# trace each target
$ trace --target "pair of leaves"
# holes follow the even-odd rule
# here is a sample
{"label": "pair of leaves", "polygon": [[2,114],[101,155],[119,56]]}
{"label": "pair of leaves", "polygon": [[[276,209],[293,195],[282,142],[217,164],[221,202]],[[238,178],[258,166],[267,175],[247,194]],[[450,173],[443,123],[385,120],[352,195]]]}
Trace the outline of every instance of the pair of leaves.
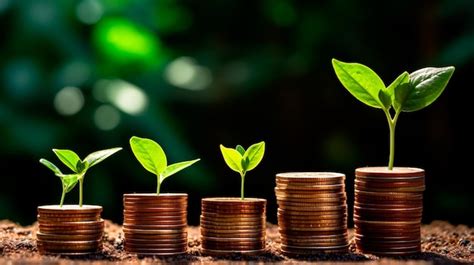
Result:
{"label": "pair of leaves", "polygon": [[386,88],[380,77],[371,69],[364,65],[356,63],[346,63],[333,59],[332,64],[338,78],[345,88],[357,99],[367,105],[376,108],[381,108],[387,110],[392,106],[396,111],[413,112],[425,108],[435,101],[443,92],[453,73],[455,68],[451,66],[439,68],[430,67],[421,69],[409,74],[406,71],[399,76]]}
{"label": "pair of leaves", "polygon": [[197,159],[189,161],[185,161],[169,165],[167,163],[167,158],[161,146],[156,142],[150,139],[133,136],[130,140],[130,144],[132,151],[137,159],[144,168],[150,172],[158,176],[160,184],[163,180],[172,175],[190,166],[201,159]]}
{"label": "pair of leaves", "polygon": [[237,145],[235,149],[225,147],[222,145],[220,145],[220,149],[224,159],[227,165],[234,171],[239,173],[243,176],[249,171],[253,169],[260,163],[263,158],[265,150],[265,142],[264,141],[251,145],[246,151],[241,145]]}
{"label": "pair of leaves", "polygon": [[121,150],[123,148],[113,148],[109,149],[97,151],[90,154],[83,160],[80,159],[78,155],[74,152],[70,150],[66,149],[53,149],[53,151],[62,163],[72,170],[75,173],[71,174],[63,174],[59,168],[51,162],[45,159],[40,159],[40,163],[44,165],[48,168],[53,171],[56,176],[60,177],[62,182],[63,188],[66,193],[72,190],[80,179],[84,176],[88,169],[104,160],[115,153]]}

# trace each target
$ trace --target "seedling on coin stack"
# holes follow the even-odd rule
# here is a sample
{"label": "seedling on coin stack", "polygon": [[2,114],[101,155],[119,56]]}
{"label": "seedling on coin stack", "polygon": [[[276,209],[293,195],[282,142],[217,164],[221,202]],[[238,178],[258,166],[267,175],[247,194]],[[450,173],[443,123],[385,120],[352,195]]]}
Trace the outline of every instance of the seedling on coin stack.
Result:
{"label": "seedling on coin stack", "polygon": [[139,255],[168,256],[186,253],[187,247],[187,199],[188,195],[184,193],[160,193],[161,185],[165,179],[199,161],[200,159],[191,160],[168,165],[165,153],[160,145],[153,140],[134,136],[130,140],[130,146],[136,158],[145,169],[155,175],[157,179],[157,193],[124,194],[124,218],[125,250]]}
{"label": "seedling on coin stack", "polygon": [[[38,216],[39,230],[37,234],[37,245],[41,254],[82,255],[96,252],[100,247],[104,224],[100,216],[102,210],[102,206],[90,205],[83,205],[83,183],[86,172],[91,168],[123,148],[114,148],[95,152],[88,155],[85,159],[81,160],[75,152],[68,150],[53,149],[53,151],[64,164],[74,172],[70,174],[64,174],[57,166],[45,159],[41,159],[40,162],[53,171],[56,176],[60,178],[62,185],[62,193],[59,205],[38,206]],[[66,193],[70,192],[76,185],[79,182],[79,205],[63,205]]]}
{"label": "seedling on coin stack", "polygon": [[234,253],[247,254],[259,254],[264,250],[265,246],[266,200],[255,198],[244,198],[244,186],[246,173],[256,167],[261,161],[264,155],[265,149],[265,143],[261,142],[250,146],[246,151],[242,146],[238,145],[235,149],[225,147],[221,145],[220,147],[224,160],[231,169],[239,173],[241,178],[241,197],[206,198],[202,199],[201,232],[201,238],[203,253],[208,255],[217,256],[226,255]]}
{"label": "seedling on coin stack", "polygon": [[425,108],[431,104],[441,95],[448,83],[454,71],[454,67],[435,68],[431,67],[418,70],[412,73],[402,72],[387,88],[376,73],[366,66],[356,63],[346,63],[333,59],[332,63],[338,79],[349,92],[360,101],[368,106],[380,109],[384,112],[388,122],[390,134],[390,151],[388,167],[369,167],[356,169],[354,217],[357,249],[363,252],[382,255],[403,255],[421,252],[420,231],[420,225],[422,214],[422,194],[425,188],[424,179],[425,173],[423,169],[407,167],[394,167],[395,143],[395,130],[399,116],[403,112],[413,112]]}

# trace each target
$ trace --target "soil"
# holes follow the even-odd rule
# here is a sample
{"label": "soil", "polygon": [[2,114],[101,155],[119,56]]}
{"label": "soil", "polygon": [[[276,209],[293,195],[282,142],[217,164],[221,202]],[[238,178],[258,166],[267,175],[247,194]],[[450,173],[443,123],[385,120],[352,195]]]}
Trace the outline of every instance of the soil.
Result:
{"label": "soil", "polygon": [[[392,258],[384,258],[358,253],[355,249],[354,239],[351,239],[350,254],[324,254],[298,259],[288,258],[282,255],[279,250],[279,237],[276,225],[268,224],[267,231],[267,249],[264,254],[257,256],[250,256],[234,255],[217,258],[200,255],[199,227],[188,227],[188,253],[177,257],[161,258],[145,258],[123,252],[123,234],[119,225],[106,220],[105,229],[105,234],[103,238],[103,248],[99,253],[79,258],[73,258],[50,256],[40,256],[37,250],[35,240],[35,234],[37,230],[37,224],[26,227],[22,227],[10,221],[0,221],[0,264],[53,264],[57,265],[68,264],[115,264],[125,262],[133,264],[169,263],[188,264],[225,264],[258,263],[302,264],[317,261],[326,261],[331,264],[337,264],[342,261],[346,264],[368,262],[372,264],[474,264],[474,229],[463,225],[454,226],[446,222],[438,221],[422,226],[422,253],[406,257]],[[350,230],[351,238],[354,231]]]}

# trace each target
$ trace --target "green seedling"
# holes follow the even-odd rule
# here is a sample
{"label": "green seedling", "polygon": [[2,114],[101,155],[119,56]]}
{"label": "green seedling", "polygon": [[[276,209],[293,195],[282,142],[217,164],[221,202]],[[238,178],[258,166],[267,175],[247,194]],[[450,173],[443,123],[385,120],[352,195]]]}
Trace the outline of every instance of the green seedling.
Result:
{"label": "green seedling", "polygon": [[246,151],[241,145],[237,145],[235,149],[225,147],[222,145],[220,145],[220,149],[222,153],[224,159],[227,165],[234,171],[238,172],[241,177],[241,200],[244,200],[244,188],[245,176],[247,172],[253,169],[260,163],[263,158],[265,150],[265,142],[264,141],[251,145]]}
{"label": "green seedling", "polygon": [[357,99],[363,103],[371,107],[382,109],[388,121],[390,133],[390,141],[389,170],[393,170],[395,150],[395,130],[398,119],[401,112],[413,112],[425,108],[435,101],[441,94],[447,85],[455,69],[453,66],[439,68],[431,67],[421,69],[411,73],[404,72],[400,75],[387,87],[376,73],[368,67],[358,63],[347,63],[332,59],[332,65],[339,80],[346,89]]}
{"label": "green seedling", "polygon": [[150,139],[142,138],[134,136],[130,140],[130,145],[133,152],[135,156],[142,166],[147,170],[157,176],[157,195],[161,194],[160,193],[160,188],[163,181],[170,176],[190,166],[201,159],[198,159],[176,163],[175,164],[167,165],[167,158],[161,146],[156,142]]}
{"label": "green seedling", "polygon": [[83,185],[84,177],[89,168],[101,162],[113,154],[123,149],[119,147],[110,149],[97,151],[90,154],[82,161],[75,152],[65,149],[53,149],[53,151],[62,163],[72,170],[75,173],[67,174],[63,174],[60,169],[51,162],[43,158],[38,161],[54,172],[55,175],[59,177],[62,183],[62,193],[60,201],[60,207],[63,206],[65,195],[73,189],[79,181],[79,206],[82,207],[83,203]]}

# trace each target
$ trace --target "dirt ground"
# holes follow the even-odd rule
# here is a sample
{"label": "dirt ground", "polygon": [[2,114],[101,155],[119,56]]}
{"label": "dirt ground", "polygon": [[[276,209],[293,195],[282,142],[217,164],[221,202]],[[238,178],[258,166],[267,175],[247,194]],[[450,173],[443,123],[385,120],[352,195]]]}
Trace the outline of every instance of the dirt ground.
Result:
{"label": "dirt ground", "polygon": [[123,234],[119,225],[106,221],[105,232],[103,240],[103,248],[99,253],[80,258],[64,258],[52,256],[40,256],[37,250],[35,240],[35,234],[37,230],[37,224],[26,227],[19,226],[12,222],[4,220],[0,222],[0,264],[52,264],[56,265],[69,264],[114,264],[126,262],[132,264],[158,264],[162,263],[185,264],[244,264],[248,263],[259,264],[263,263],[298,264],[311,263],[315,261],[324,262],[323,264],[337,264],[341,262],[348,264],[366,262],[370,264],[474,264],[474,229],[463,225],[454,226],[446,222],[437,221],[430,224],[422,226],[422,253],[408,257],[392,258],[381,258],[371,255],[367,255],[356,252],[354,239],[351,239],[350,254],[324,254],[298,259],[287,258],[279,252],[279,237],[276,225],[268,224],[267,231],[267,250],[263,255],[249,257],[237,255],[218,258],[214,258],[202,255],[200,250],[199,227],[188,227],[188,254],[170,258],[143,258],[123,252]]}

